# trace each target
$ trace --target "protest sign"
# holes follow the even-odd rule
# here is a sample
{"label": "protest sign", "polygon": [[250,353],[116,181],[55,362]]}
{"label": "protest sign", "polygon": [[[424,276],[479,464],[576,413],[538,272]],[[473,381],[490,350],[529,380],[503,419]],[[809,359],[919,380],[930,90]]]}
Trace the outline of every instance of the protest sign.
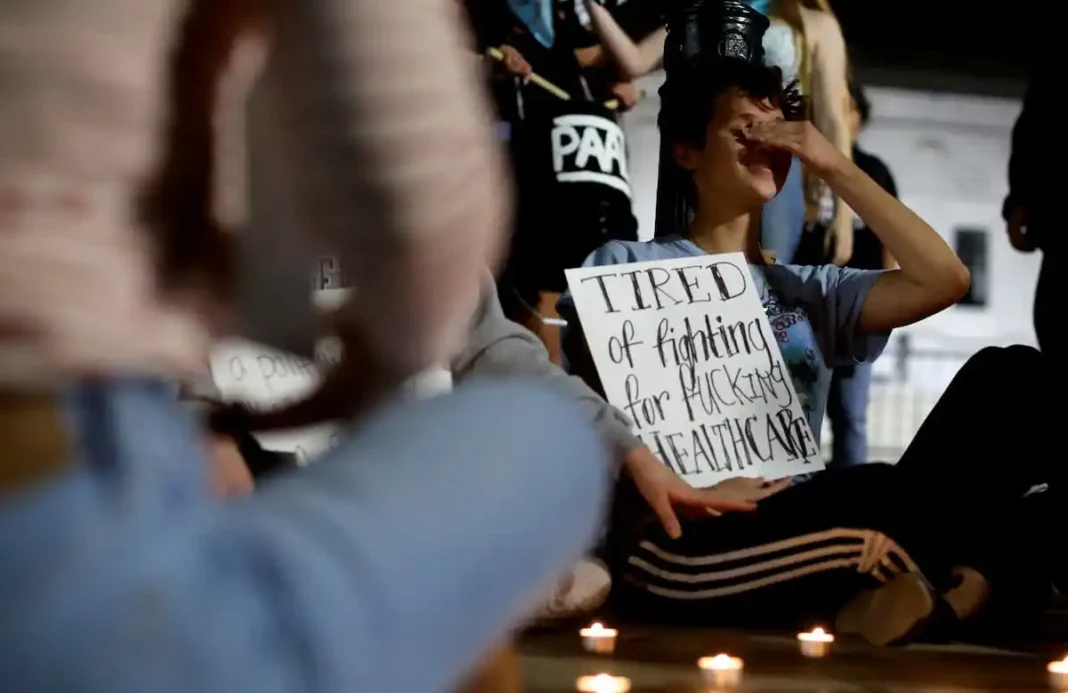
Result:
{"label": "protest sign", "polygon": [[608,400],[632,419],[636,433],[660,459],[692,485],[703,488],[729,477],[744,476],[774,479],[823,469],[823,464],[743,254],[727,254],[567,270],[567,277],[579,319]]}
{"label": "protest sign", "polygon": [[[210,367],[214,382],[224,401],[241,403],[251,409],[259,411],[277,409],[302,400],[313,392],[320,382],[320,368],[340,360],[340,347],[335,340],[323,340],[317,349],[315,362],[249,341],[236,339],[217,342],[210,355]],[[265,449],[295,453],[301,464],[329,449],[336,441],[338,432],[332,423],[290,431],[257,434],[256,438]]]}
{"label": "protest sign", "polygon": [[[343,350],[340,341],[334,337],[318,340],[314,361],[251,341],[238,339],[219,341],[213,348],[209,359],[212,378],[224,401],[241,403],[254,410],[262,411],[278,409],[302,400],[314,392],[320,383],[323,372],[341,361]],[[265,449],[295,453],[300,462],[304,463],[334,446],[339,440],[339,425],[327,424],[290,431],[256,434],[256,438]],[[446,369],[434,368],[413,378],[401,389],[412,397],[425,398],[449,391],[452,385],[451,374]],[[314,293],[315,304],[321,311],[332,310],[340,306],[348,294],[346,290],[325,290]]]}

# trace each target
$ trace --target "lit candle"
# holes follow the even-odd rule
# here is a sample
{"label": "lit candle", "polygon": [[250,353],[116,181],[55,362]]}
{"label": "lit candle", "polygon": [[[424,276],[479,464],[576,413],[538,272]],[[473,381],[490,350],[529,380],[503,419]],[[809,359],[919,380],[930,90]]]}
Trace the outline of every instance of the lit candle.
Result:
{"label": "lit candle", "polygon": [[603,654],[611,654],[614,650],[618,633],[617,629],[606,628],[600,623],[593,623],[590,627],[579,630],[582,638],[584,647],[587,651]]}
{"label": "lit candle", "polygon": [[703,674],[705,681],[719,688],[733,688],[740,684],[744,663],[742,659],[724,654],[719,654],[712,657],[701,657],[697,663]]}
{"label": "lit candle", "polygon": [[1049,681],[1052,688],[1063,691],[1068,690],[1068,655],[1063,660],[1050,662],[1047,667],[1049,674]]}
{"label": "lit candle", "polygon": [[583,693],[627,693],[631,687],[631,683],[629,679],[624,677],[617,677],[604,673],[593,676],[584,676],[578,678],[576,684],[577,690]]}
{"label": "lit candle", "polygon": [[834,641],[834,636],[826,632],[821,628],[817,628],[812,631],[807,633],[799,633],[797,636],[802,654],[807,657],[816,658],[824,657],[829,652],[831,645]]}

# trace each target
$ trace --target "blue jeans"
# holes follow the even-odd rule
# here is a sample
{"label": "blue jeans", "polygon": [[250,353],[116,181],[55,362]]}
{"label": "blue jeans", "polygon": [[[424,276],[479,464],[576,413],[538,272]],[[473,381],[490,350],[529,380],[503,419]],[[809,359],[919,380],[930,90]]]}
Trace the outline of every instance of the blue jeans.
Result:
{"label": "blue jeans", "polygon": [[843,368],[834,369],[828,398],[827,411],[832,430],[832,454],[831,467],[847,467],[868,462],[867,412],[872,374],[872,364],[866,363]]}
{"label": "blue jeans", "polygon": [[795,157],[792,161],[788,176],[780,192],[763,206],[761,228],[761,244],[763,249],[774,253],[777,261],[782,264],[792,264],[801,238],[806,214],[802,169],[800,161]]}
{"label": "blue jeans", "polygon": [[593,534],[607,483],[607,456],[602,444],[574,404],[532,386],[506,382],[475,384],[436,400],[389,406],[320,461],[245,498],[223,503],[207,495],[201,434],[168,387],[156,381],[115,380],[70,391],[68,405],[77,454],[68,472],[42,486],[0,499],[0,687],[8,691],[78,691],[84,693],[393,692],[444,691],[522,616],[570,562],[579,557]]}

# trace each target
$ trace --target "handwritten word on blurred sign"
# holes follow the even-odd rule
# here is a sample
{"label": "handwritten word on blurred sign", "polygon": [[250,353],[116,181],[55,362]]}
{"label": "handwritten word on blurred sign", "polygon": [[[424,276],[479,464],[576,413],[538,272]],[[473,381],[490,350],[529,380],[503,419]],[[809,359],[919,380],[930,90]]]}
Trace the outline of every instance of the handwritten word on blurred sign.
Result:
{"label": "handwritten word on blurred sign", "polygon": [[[319,342],[315,362],[246,340],[228,340],[217,343],[211,353],[210,366],[214,383],[225,401],[242,403],[255,410],[274,410],[296,403],[311,395],[320,384],[323,372],[340,361],[342,354],[340,343],[334,338]],[[266,449],[294,452],[302,463],[326,451],[338,442],[340,431],[336,424],[326,424],[297,430],[257,434],[257,439]],[[404,394],[417,398],[431,397],[452,390],[451,372],[435,367],[411,379],[401,388]]]}
{"label": "handwritten word on blurred sign", "polygon": [[[320,367],[336,363],[340,358],[340,347],[335,340],[326,340],[318,346],[315,362],[252,342],[241,340],[226,340],[216,344],[211,353],[210,364],[213,379],[224,400],[242,403],[255,410],[269,410],[281,408],[302,400],[313,392],[320,385]],[[289,431],[256,434],[257,439],[266,449],[294,452],[302,463],[326,451],[336,442],[337,432],[335,424],[324,425]]]}
{"label": "handwritten word on blurred sign", "polygon": [[567,270],[567,278],[584,333],[608,400],[632,418],[636,432],[662,461],[696,487],[705,487],[729,477],[744,476],[774,479],[823,469],[822,460],[769,324],[743,254],[731,253],[691,258]]}

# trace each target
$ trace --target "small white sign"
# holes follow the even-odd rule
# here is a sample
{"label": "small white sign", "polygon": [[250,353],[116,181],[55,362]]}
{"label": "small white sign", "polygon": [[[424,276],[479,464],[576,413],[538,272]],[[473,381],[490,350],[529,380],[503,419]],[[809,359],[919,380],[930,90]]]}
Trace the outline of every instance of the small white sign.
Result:
{"label": "small white sign", "polygon": [[[239,402],[256,411],[274,410],[299,402],[314,392],[320,382],[320,366],[335,363],[340,357],[340,347],[335,340],[326,340],[318,347],[315,362],[252,342],[235,339],[217,343],[211,352],[210,367],[214,382],[224,401]],[[304,463],[330,448],[337,442],[338,430],[333,423],[290,431],[256,434],[256,438],[265,449],[296,453],[299,462]]]}
{"label": "small white sign", "polygon": [[679,259],[567,270],[566,275],[583,330],[608,400],[633,419],[635,432],[661,460],[695,487],[706,487],[730,477],[743,476],[774,479],[821,470],[824,466],[743,254],[733,253]]}
{"label": "small white sign", "polygon": [[[273,410],[297,403],[312,394],[320,384],[323,371],[337,364],[344,354],[340,340],[332,337],[318,342],[314,361],[254,342],[238,339],[220,341],[213,348],[210,357],[210,368],[214,383],[224,401],[242,403],[255,411]],[[265,449],[295,453],[302,465],[337,444],[341,433],[339,425],[327,423],[322,425],[290,431],[256,434],[256,438]],[[403,387],[403,391],[417,398],[426,398],[450,391],[452,387],[451,372],[442,368],[434,368],[413,378]],[[315,292],[314,300],[320,311],[339,308],[348,294],[344,290]]]}

